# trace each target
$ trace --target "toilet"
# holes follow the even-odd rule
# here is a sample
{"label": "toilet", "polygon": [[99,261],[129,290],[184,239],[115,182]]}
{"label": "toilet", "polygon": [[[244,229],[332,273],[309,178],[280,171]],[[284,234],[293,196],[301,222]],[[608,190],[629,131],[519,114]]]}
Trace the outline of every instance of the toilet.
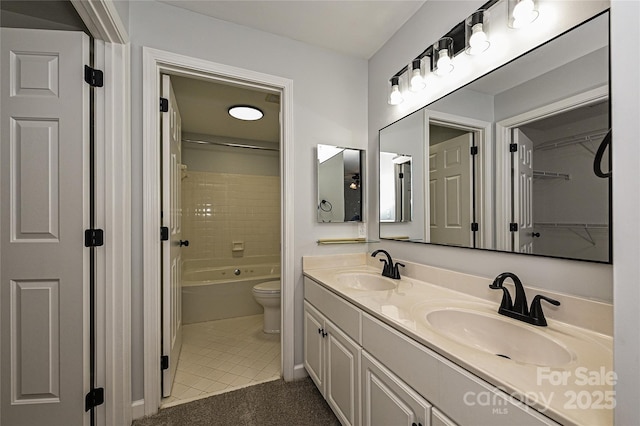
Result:
{"label": "toilet", "polygon": [[264,307],[263,328],[264,333],[280,333],[280,328],[281,316],[280,312],[281,294],[281,285],[280,281],[269,281],[255,285],[252,290],[255,301]]}

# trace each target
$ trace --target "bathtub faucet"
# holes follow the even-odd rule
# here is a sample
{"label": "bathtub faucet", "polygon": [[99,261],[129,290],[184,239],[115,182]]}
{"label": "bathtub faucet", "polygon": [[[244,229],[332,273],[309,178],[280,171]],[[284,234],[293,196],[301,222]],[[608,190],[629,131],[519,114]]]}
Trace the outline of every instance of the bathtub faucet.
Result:
{"label": "bathtub faucet", "polygon": [[401,278],[398,267],[400,266],[404,267],[405,265],[398,262],[394,264],[390,254],[387,251],[379,249],[374,251],[371,255],[373,257],[380,253],[386,254],[387,259],[380,259],[381,262],[384,262],[384,268],[383,266],[382,276],[388,277],[394,279],[399,279]]}

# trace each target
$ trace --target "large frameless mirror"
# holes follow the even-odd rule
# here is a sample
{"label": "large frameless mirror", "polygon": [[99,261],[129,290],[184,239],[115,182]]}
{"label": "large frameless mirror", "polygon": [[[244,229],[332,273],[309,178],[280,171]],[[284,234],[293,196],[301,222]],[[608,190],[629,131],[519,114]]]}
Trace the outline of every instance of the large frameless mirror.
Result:
{"label": "large frameless mirror", "polygon": [[318,183],[317,200],[317,219],[318,223],[339,222],[361,222],[363,207],[363,177],[364,151],[360,150],[330,145],[318,144],[317,149],[317,179]]}
{"label": "large frameless mirror", "polygon": [[596,161],[596,155],[610,128],[609,77],[609,13],[605,12],[581,25],[425,107],[380,130],[379,134],[380,158],[380,238],[407,241],[504,251],[610,263],[610,195],[611,179],[598,177],[594,171],[594,163],[602,163],[607,170],[608,150]]}

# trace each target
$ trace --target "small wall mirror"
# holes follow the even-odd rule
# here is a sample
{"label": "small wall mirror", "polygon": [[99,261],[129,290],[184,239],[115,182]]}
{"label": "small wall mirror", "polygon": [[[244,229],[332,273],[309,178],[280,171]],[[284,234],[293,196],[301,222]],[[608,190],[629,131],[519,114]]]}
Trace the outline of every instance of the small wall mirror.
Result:
{"label": "small wall mirror", "polygon": [[594,174],[594,163],[610,164],[608,149],[602,157],[596,156],[610,128],[609,77],[609,13],[605,12],[465,86],[384,128],[379,131],[380,157],[380,238],[503,251],[602,262],[611,262],[610,241],[611,180]]}
{"label": "small wall mirror", "polygon": [[363,150],[319,144],[317,150],[318,193],[317,204],[317,219],[318,223],[353,222],[361,222],[363,206],[363,174],[364,154]]}

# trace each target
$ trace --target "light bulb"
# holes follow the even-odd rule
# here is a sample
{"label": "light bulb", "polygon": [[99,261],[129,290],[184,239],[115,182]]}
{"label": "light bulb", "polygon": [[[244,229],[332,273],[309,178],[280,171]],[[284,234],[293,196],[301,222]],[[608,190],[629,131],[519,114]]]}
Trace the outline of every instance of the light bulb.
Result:
{"label": "light bulb", "polygon": [[468,53],[472,55],[478,54],[483,52],[488,49],[490,44],[488,40],[487,36],[483,29],[483,23],[476,23],[472,28],[472,34],[469,40],[469,46]]}
{"label": "light bulb", "polygon": [[391,91],[388,102],[391,105],[397,105],[403,102],[403,97],[399,89],[398,83],[397,80],[393,82],[392,81],[392,86]]}
{"label": "light bulb", "polygon": [[441,75],[445,75],[449,73],[453,70],[453,66],[451,62],[451,58],[449,56],[447,49],[442,49],[438,51],[438,59],[436,65],[436,74]]}
{"label": "light bulb", "polygon": [[421,68],[416,68],[418,69],[413,69],[412,74],[412,76],[410,82],[410,90],[414,92],[418,92],[426,87],[426,84],[421,74],[420,69]]}
{"label": "light bulb", "polygon": [[520,0],[515,6],[512,13],[514,20],[512,26],[515,28],[520,28],[527,25],[535,20],[538,15],[538,11],[534,10],[535,6],[533,0]]}

